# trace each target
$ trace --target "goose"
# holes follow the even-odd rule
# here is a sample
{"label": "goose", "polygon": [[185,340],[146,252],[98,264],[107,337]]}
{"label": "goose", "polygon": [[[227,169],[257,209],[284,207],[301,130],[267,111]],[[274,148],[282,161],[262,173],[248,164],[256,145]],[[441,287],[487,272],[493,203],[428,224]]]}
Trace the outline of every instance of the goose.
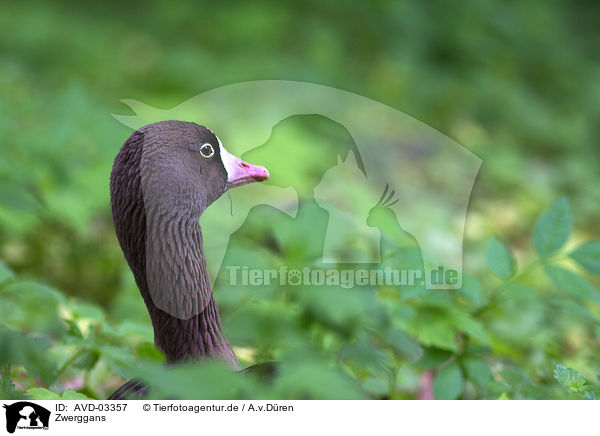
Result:
{"label": "goose", "polygon": [[[191,122],[170,120],[149,124],[135,131],[125,142],[116,156],[110,177],[111,208],[117,238],[149,313],[153,328],[155,346],[165,354],[168,365],[191,360],[216,359],[225,362],[234,370],[240,370],[240,364],[223,331],[219,311],[211,288],[207,270],[199,219],[204,210],[229,189],[251,183],[267,180],[270,174],[264,167],[247,163],[228,152],[214,132],[208,128]],[[145,395],[147,389],[144,384],[134,379],[127,382],[111,395],[108,399],[122,399]]]}

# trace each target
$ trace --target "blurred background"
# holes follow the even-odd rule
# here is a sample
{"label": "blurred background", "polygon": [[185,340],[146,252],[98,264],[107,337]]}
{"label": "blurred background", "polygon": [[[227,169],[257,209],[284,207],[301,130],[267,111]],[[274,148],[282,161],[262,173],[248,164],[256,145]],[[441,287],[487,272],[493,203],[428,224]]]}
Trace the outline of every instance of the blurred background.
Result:
{"label": "blurred background", "polygon": [[[156,380],[156,395],[191,398],[454,398],[494,399],[595,398],[600,370],[600,314],[598,238],[600,103],[600,35],[597,24],[600,4],[588,1],[469,2],[469,6],[442,1],[365,2],[343,7],[333,1],[196,3],[143,1],[84,4],[75,1],[3,2],[0,22],[0,398],[105,397],[126,378],[139,373]],[[108,178],[114,156],[131,131],[110,114],[133,114],[120,100],[130,98],[166,110],[204,91],[235,82],[265,79],[299,80],[335,87],[374,99],[406,113],[457,141],[484,160],[470,202],[465,231],[463,290],[406,295],[392,288],[296,293],[279,286],[252,293],[220,286],[215,289],[227,332],[244,366],[268,360],[280,361],[280,374],[270,384],[248,379],[214,365],[194,365],[165,374],[160,353],[153,348],[150,320],[114,235],[109,204]],[[272,262],[304,262],[302,247],[291,254],[277,249],[278,238],[286,238],[286,231],[266,228],[260,210],[243,230],[244,245],[231,255],[247,257],[258,251]],[[544,249],[539,241],[551,233],[561,242]],[[283,132],[292,142],[301,125]]]}

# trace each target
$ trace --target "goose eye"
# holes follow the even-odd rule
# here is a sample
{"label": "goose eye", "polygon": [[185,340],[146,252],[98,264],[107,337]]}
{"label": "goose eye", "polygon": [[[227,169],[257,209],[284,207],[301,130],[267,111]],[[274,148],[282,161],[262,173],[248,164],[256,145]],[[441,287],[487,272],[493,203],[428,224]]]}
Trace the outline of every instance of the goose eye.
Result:
{"label": "goose eye", "polygon": [[200,152],[203,157],[208,158],[212,157],[214,154],[214,150],[212,145],[208,143],[204,143],[200,149]]}

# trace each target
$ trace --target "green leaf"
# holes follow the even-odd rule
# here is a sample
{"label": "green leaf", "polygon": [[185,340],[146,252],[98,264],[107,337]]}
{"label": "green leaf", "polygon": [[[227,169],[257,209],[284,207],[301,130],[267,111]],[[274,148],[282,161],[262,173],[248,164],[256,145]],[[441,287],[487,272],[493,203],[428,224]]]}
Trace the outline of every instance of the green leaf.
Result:
{"label": "green leaf", "polygon": [[579,247],[568,255],[584,268],[592,273],[600,275],[600,241],[592,241],[584,244]]}
{"label": "green leaf", "polygon": [[586,381],[585,377],[573,369],[564,367],[565,366],[558,364],[554,371],[554,376],[557,381],[566,389],[570,392],[575,393],[583,393],[586,389]]}
{"label": "green leaf", "polygon": [[487,298],[482,291],[481,285],[477,279],[473,277],[466,273],[463,273],[462,287],[456,291],[458,294],[462,295],[468,299],[476,306],[481,306],[487,302]]}
{"label": "green leaf", "polygon": [[389,381],[379,378],[374,377],[370,377],[361,384],[364,390],[373,395],[380,397],[389,393]]}
{"label": "green leaf", "polygon": [[66,390],[61,396],[61,400],[87,400],[91,398],[83,394],[72,390]]}
{"label": "green leaf", "polygon": [[406,330],[411,334],[417,337],[421,344],[428,347],[434,347],[451,351],[457,350],[453,320],[445,310],[433,307],[424,307],[419,309],[419,315],[406,322]]}
{"label": "green leaf", "polygon": [[21,399],[22,395],[17,390],[9,374],[3,374],[0,380],[0,399],[12,400],[17,399]]}
{"label": "green leaf", "polygon": [[11,183],[8,186],[4,180],[1,186],[0,184],[0,205],[20,212],[30,213],[34,212],[38,204],[38,202],[28,189]]}
{"label": "green leaf", "polygon": [[492,380],[493,376],[490,366],[485,360],[477,356],[471,355],[466,355],[461,361],[466,373],[466,376],[471,380],[475,382],[480,385],[484,385],[488,381]]}
{"label": "green leaf", "polygon": [[421,349],[416,341],[409,335],[397,329],[391,328],[385,333],[385,338],[387,342],[395,351],[400,353],[411,360],[417,359],[421,353]]}
{"label": "green leaf", "polygon": [[598,301],[598,292],[591,283],[590,284],[587,280],[571,271],[556,265],[549,264],[544,267],[546,273],[559,291],[567,293],[570,295],[586,300],[594,301]]}
{"label": "green leaf", "polygon": [[153,338],[154,339],[152,326],[148,324],[132,321],[127,320],[122,323],[117,330],[117,334],[122,337],[126,337],[137,336],[149,342],[153,342]]}
{"label": "green leaf", "polygon": [[60,396],[56,393],[44,388],[36,387],[27,389],[27,393],[31,395],[32,399],[37,400],[59,400]]}
{"label": "green leaf", "polygon": [[14,274],[13,273],[1,260],[0,262],[0,283],[1,283],[5,282],[14,278]]}
{"label": "green leaf", "polygon": [[326,363],[317,359],[297,357],[297,352],[292,352],[277,365],[282,374],[274,381],[274,396],[279,397],[313,399],[365,399],[365,393],[360,389],[356,381],[340,370],[332,367]]}
{"label": "green leaf", "polygon": [[0,288],[0,318],[4,324],[16,330],[50,337],[59,338],[63,336],[65,331],[65,326],[59,317],[59,306],[65,302],[65,297],[58,291],[46,285],[30,280],[10,281]]}
{"label": "green leaf", "polygon": [[449,360],[452,355],[453,354],[445,350],[441,350],[436,348],[425,348],[423,355],[416,363],[417,366],[423,368],[433,368],[442,365],[445,361]]}
{"label": "green leaf", "polygon": [[582,399],[597,400],[600,396],[600,389],[587,381],[584,376],[571,368],[567,368],[558,364],[554,371],[554,376],[567,391],[577,394]]}
{"label": "green leaf", "polygon": [[139,367],[136,371],[141,379],[150,380],[150,395],[157,398],[165,398],[188,399],[196,398],[209,399],[218,399],[235,398],[240,389],[252,381],[251,380],[219,363],[215,362],[204,362],[200,364],[184,364],[169,368],[157,363],[153,364],[148,363]]}
{"label": "green leaf", "polygon": [[516,265],[514,258],[509,250],[504,243],[501,242],[497,237],[493,237],[488,244],[485,254],[488,266],[501,278],[505,280],[510,278],[515,273]]}
{"label": "green leaf", "polygon": [[453,400],[458,398],[462,394],[464,382],[462,373],[457,363],[454,362],[437,372],[433,385],[433,390],[435,398],[439,400]]}
{"label": "green leaf", "polygon": [[71,308],[75,317],[79,319],[87,319],[100,322],[104,321],[104,313],[101,308],[94,304],[82,301],[76,301],[72,303]]}
{"label": "green leaf", "polygon": [[84,336],[79,327],[75,321],[68,319],[63,320],[66,322],[69,327],[67,334],[69,336],[80,343],[84,340]]}
{"label": "green leaf", "polygon": [[104,359],[111,369],[124,378],[127,377],[131,369],[135,367],[135,357],[130,349],[124,347],[112,346],[107,345],[99,347],[99,350],[103,359]]}
{"label": "green leaf", "polygon": [[57,393],[44,388],[36,387],[27,390],[27,393],[35,400],[86,400],[91,399],[85,395],[75,391],[71,390],[67,390],[60,395]]}
{"label": "green leaf", "polygon": [[556,202],[547,210],[541,215],[536,224],[533,236],[534,244],[539,254],[544,257],[553,253],[564,245],[569,237],[572,229],[572,217],[567,199],[563,197]]}
{"label": "green leaf", "polygon": [[164,362],[165,358],[164,354],[159,350],[152,344],[147,342],[142,344],[136,348],[136,355],[141,359],[149,361]]}
{"label": "green leaf", "polygon": [[340,356],[343,361],[352,362],[359,365],[364,368],[369,368],[375,371],[381,371],[385,368],[383,364],[384,360],[384,356],[381,350],[365,340],[358,340],[358,341],[348,344],[340,351]]}
{"label": "green leaf", "polygon": [[484,325],[467,313],[456,310],[452,312],[452,324],[457,330],[465,334],[475,341],[487,346],[491,345],[491,340]]}
{"label": "green leaf", "polygon": [[49,345],[49,341],[39,338],[30,338],[19,332],[0,326],[0,365],[23,365],[27,370],[29,374],[35,377],[40,377],[43,383],[50,384],[55,380],[56,371],[56,365],[45,351]]}
{"label": "green leaf", "polygon": [[96,349],[92,349],[86,351],[73,362],[73,367],[81,369],[88,371],[94,368],[100,357],[100,352]]}

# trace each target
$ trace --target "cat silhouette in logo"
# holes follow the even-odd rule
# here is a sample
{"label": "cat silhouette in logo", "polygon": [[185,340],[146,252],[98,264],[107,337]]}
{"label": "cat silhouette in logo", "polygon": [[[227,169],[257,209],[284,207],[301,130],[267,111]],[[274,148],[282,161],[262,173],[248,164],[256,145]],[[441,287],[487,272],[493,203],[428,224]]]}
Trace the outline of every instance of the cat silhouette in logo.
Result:
{"label": "cat silhouette in logo", "polygon": [[24,419],[20,426],[39,427],[41,422],[41,428],[47,429],[49,425],[50,411],[34,403],[24,401],[2,406],[6,409],[6,426],[8,433],[13,434],[20,420]]}

